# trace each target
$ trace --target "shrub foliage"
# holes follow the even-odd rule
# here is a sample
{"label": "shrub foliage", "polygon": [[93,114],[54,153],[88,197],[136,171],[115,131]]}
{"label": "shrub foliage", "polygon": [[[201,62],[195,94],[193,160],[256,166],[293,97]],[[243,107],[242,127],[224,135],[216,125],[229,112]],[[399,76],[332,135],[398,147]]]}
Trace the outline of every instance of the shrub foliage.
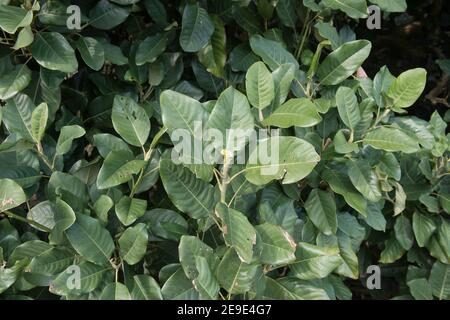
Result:
{"label": "shrub foliage", "polygon": [[[394,75],[384,66],[371,80],[361,67],[372,51],[371,41],[357,39],[351,25],[366,22],[368,5],[376,4],[385,12],[404,12],[406,1],[265,0],[183,1],[138,0],[24,1],[4,0],[0,2],[0,97],[2,104],[0,111],[0,295],[8,299],[49,298],[80,299],[336,299],[367,298],[450,299],[450,178],[448,174],[449,142],[444,119],[436,112],[426,121],[407,114],[424,90],[428,73],[420,67]],[[184,129],[203,144],[195,129],[199,121],[205,129],[217,129],[228,139],[219,162],[178,163],[171,157],[176,141],[171,141],[177,129]],[[256,161],[238,164],[232,159],[249,147],[245,138],[232,145],[229,129],[255,130],[280,128],[279,133],[257,141],[258,148],[267,149],[274,138],[278,139],[279,159],[269,165],[255,152]],[[371,266],[380,266],[382,282],[379,290],[366,288]]]}

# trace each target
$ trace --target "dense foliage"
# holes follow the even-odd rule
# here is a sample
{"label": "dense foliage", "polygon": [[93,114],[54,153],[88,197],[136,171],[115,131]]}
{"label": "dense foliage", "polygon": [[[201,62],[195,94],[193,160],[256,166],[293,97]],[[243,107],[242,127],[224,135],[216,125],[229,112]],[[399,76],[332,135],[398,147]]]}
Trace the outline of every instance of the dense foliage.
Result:
{"label": "dense foliage", "polygon": [[[7,299],[341,299],[361,298],[450,299],[450,209],[449,140],[446,121],[436,112],[427,120],[408,115],[408,110],[423,95],[428,73],[421,67],[393,75],[389,70],[389,61],[371,80],[361,67],[372,51],[371,41],[357,40],[351,26],[368,18],[368,5],[377,4],[386,16],[406,10],[405,0],[231,0],[175,1],[145,0],[21,1],[0,0],[0,123],[0,297]],[[178,129],[184,129],[202,146],[207,138],[196,132],[199,121],[204,129],[216,129],[225,136],[227,145],[212,162],[177,163],[172,156],[177,141],[171,141]],[[279,137],[269,130],[269,137],[259,139],[257,146],[270,154],[271,142],[277,140],[279,157],[268,165],[244,138],[232,145],[228,129],[254,130],[280,128]],[[370,266],[381,267],[381,288],[370,290],[367,286]],[[255,162],[236,164],[237,155],[247,150],[246,159],[255,158]],[[70,5],[79,5],[81,30],[69,27],[77,22],[77,7],[67,10]],[[441,67],[448,72],[449,60],[440,60]]]}

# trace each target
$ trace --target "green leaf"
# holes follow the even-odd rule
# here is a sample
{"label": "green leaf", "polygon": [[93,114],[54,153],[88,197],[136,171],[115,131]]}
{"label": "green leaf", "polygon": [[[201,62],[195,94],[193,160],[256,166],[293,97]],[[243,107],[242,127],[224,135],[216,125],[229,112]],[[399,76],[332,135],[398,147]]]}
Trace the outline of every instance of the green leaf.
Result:
{"label": "green leaf", "polygon": [[122,258],[130,265],[134,265],[141,261],[147,252],[148,236],[146,225],[141,222],[133,227],[126,229],[118,241],[120,248],[120,253]]}
{"label": "green leaf", "polygon": [[427,279],[420,278],[422,279],[415,279],[408,282],[407,284],[410,288],[411,294],[416,300],[433,300],[433,296],[431,287]]}
{"label": "green leaf", "polygon": [[336,28],[330,23],[319,21],[314,26],[317,30],[319,32],[320,36],[330,41],[332,49],[334,50],[338,48],[342,43],[341,38],[340,40],[339,34]]}
{"label": "green leaf", "polygon": [[[74,12],[73,10],[68,10],[68,4],[60,1],[57,2],[43,3],[41,8],[39,3],[34,3],[32,11],[39,11],[39,14],[37,14],[37,19],[38,17],[40,23],[44,25],[59,26],[65,28],[68,21],[73,22],[75,16],[70,14]],[[81,24],[87,22],[87,17],[81,12],[80,20]]]}
{"label": "green leaf", "polygon": [[407,108],[413,105],[418,99],[422,93],[424,91],[427,79],[427,71],[422,68],[415,69],[409,70],[403,73],[393,82],[388,91],[387,95],[392,101],[391,105],[395,108]]}
{"label": "green leaf", "polygon": [[213,253],[213,249],[204,243],[196,237],[192,236],[186,236],[186,235],[181,238],[178,249],[179,253],[179,260],[185,273],[188,278],[192,280],[198,277],[199,273],[197,266],[196,259],[199,257],[203,257],[207,259],[209,264],[211,265],[217,261]]}
{"label": "green leaf", "polygon": [[[13,163],[1,164],[0,165],[0,178],[6,178],[11,179],[18,184],[25,190],[33,186],[41,179],[41,175],[36,165],[27,166],[31,164],[20,163],[24,160],[19,158],[13,165]],[[26,161],[32,159],[37,160],[30,157],[30,153],[27,153]]]}
{"label": "green leaf", "polygon": [[20,276],[23,270],[27,265],[29,261],[27,259],[23,259],[23,260],[16,261],[14,265],[13,266],[9,268],[1,267],[0,270],[0,294],[7,290],[10,287],[15,283]]}
{"label": "green leaf", "polygon": [[63,232],[72,226],[76,220],[76,216],[73,210],[67,203],[62,200],[58,198],[54,205],[54,214],[53,218],[54,222],[49,238],[51,242],[58,243],[66,242]]}
{"label": "green leaf", "polygon": [[111,151],[119,151],[119,150],[131,152],[130,148],[127,143],[126,143],[121,139],[117,137],[107,133],[97,134],[93,136],[94,142],[94,146],[97,147],[98,151],[103,158],[106,158]]}
{"label": "green leaf", "polygon": [[342,261],[340,257],[338,248],[323,248],[306,243],[299,243],[296,252],[297,261],[290,265],[293,273],[297,278],[305,280],[318,279],[324,278],[330,274],[334,269],[340,265]]}
{"label": "green leaf", "polygon": [[273,71],[282,65],[290,63],[294,65],[296,69],[300,66],[294,56],[283,47],[281,43],[274,41],[266,39],[259,35],[255,35],[250,38],[250,44],[253,52],[261,58],[269,67]]}
{"label": "green leaf", "polygon": [[339,277],[332,275],[329,278],[329,280],[332,284],[335,292],[336,298],[340,300],[351,300],[353,295],[349,288],[345,285],[343,279]]}
{"label": "green leaf", "polygon": [[160,95],[161,113],[163,123],[170,133],[178,129],[187,129],[193,138],[195,135],[195,122],[202,122],[206,120],[208,116],[208,114],[202,106],[200,102],[185,95],[170,90],[166,90]]}
{"label": "green leaf", "polygon": [[108,214],[114,205],[113,201],[109,196],[105,195],[101,195],[95,202],[93,208],[98,218],[103,222],[107,222],[108,220]]}
{"label": "green leaf", "polygon": [[297,19],[298,2],[294,0],[280,0],[276,5],[276,9],[278,17],[280,18],[283,23],[283,25],[290,27],[295,27],[298,17]]}
{"label": "green leaf", "polygon": [[447,74],[450,75],[450,59],[437,59],[436,62],[442,70],[443,71]]}
{"label": "green leaf", "polygon": [[164,6],[160,1],[161,0],[143,0],[146,10],[151,18],[159,25],[164,27],[167,23],[167,14],[166,10]]}
{"label": "green leaf", "polygon": [[74,253],[66,248],[61,248],[55,247],[49,249],[38,255],[33,258],[27,268],[31,272],[37,274],[49,276],[55,275],[60,273],[67,269],[73,263],[74,259]]}
{"label": "green leaf", "polygon": [[214,25],[206,11],[197,4],[189,4],[185,6],[182,19],[182,27],[180,37],[180,44],[184,51],[189,52],[196,52],[206,45],[214,31]]}
{"label": "green leaf", "polygon": [[[296,234],[299,221],[294,205],[294,201],[287,199],[278,187],[274,188],[264,188],[259,206],[259,222],[269,222],[273,224],[278,225],[288,232],[292,237]],[[290,185],[291,189],[295,185]]]}
{"label": "green leaf", "polygon": [[[312,145],[301,139],[294,137],[280,137],[276,136],[271,138],[260,140],[257,148],[250,155],[251,162],[247,163],[245,177],[252,183],[256,185],[263,185],[278,179],[282,180],[282,184],[288,184],[296,182],[308,176],[320,160],[319,156]],[[267,155],[266,159],[261,158],[261,152]]]}
{"label": "green leaf", "polygon": [[378,166],[380,170],[396,180],[398,182],[401,178],[401,170],[400,165],[394,154],[389,153],[385,153],[387,154],[383,155]]}
{"label": "green leaf", "polygon": [[145,38],[139,45],[138,49],[137,49],[135,61],[138,66],[144,65],[146,63],[153,63],[165,50],[168,43],[168,37],[164,34],[156,34],[156,35]]}
{"label": "green leaf", "polygon": [[125,141],[134,146],[143,146],[147,141],[150,131],[150,121],[144,109],[137,104],[133,99],[123,96],[115,96],[112,112],[112,120],[114,128]]}
{"label": "green leaf", "polygon": [[205,129],[216,129],[220,131],[224,138],[224,146],[226,150],[230,152],[239,151],[244,147],[247,142],[245,134],[253,130],[255,125],[253,116],[250,110],[249,104],[245,95],[235,89],[230,87],[221,94],[206,124]]}
{"label": "green leaf", "polygon": [[[34,221],[50,229],[53,229],[55,225],[55,208],[53,203],[49,201],[44,201],[39,203],[30,209],[27,215],[27,219]],[[42,231],[46,231],[43,229],[35,227],[36,229]]]}
{"label": "green leaf", "polygon": [[196,267],[198,271],[198,276],[193,280],[193,284],[197,291],[199,291],[201,297],[213,300],[217,298],[218,293],[220,289],[219,285],[210,267],[206,258],[201,256],[196,256],[195,261]]}
{"label": "green leaf", "polygon": [[27,200],[26,196],[23,190],[17,183],[12,180],[8,179],[0,179],[0,213],[11,209],[19,206]]}
{"label": "green leaf", "polygon": [[69,126],[66,126],[61,129],[61,131],[56,147],[56,153],[57,155],[61,155],[65,154],[70,151],[70,149],[72,146],[73,139],[74,140],[83,136],[84,136],[85,132],[84,128],[81,127],[77,125],[73,125]]}
{"label": "green leaf", "polygon": [[131,198],[127,196],[123,196],[115,206],[115,211],[118,218],[126,227],[132,224],[139,218],[144,215],[145,211],[147,207],[147,202],[146,200]]}
{"label": "green leaf", "polygon": [[128,17],[130,13],[129,7],[125,7],[114,4],[107,0],[100,0],[93,9],[91,9],[89,13],[90,23],[95,28],[103,30],[110,30],[124,22]]}
{"label": "green leaf", "polygon": [[31,99],[27,95],[19,93],[13,98],[8,100],[5,107],[3,109],[3,121],[6,127],[10,134],[14,133],[25,139],[30,142],[34,142],[32,135],[31,123],[32,117],[32,112],[35,107]]}
{"label": "green leaf", "polygon": [[226,31],[223,22],[219,16],[213,15],[211,18],[215,28],[210,40],[209,43],[198,52],[199,61],[207,68],[207,71],[218,77],[223,77],[224,72],[224,68],[227,60],[226,39]]}
{"label": "green leaf", "polygon": [[447,265],[440,262],[435,262],[431,270],[429,281],[434,296],[440,300],[450,300],[450,265]]}
{"label": "green leaf", "polygon": [[15,248],[11,254],[8,260],[8,264],[13,264],[18,261],[24,259],[30,260],[34,257],[50,249],[52,246],[45,242],[40,240],[31,239],[31,240],[23,243]]}
{"label": "green leaf", "polygon": [[191,280],[187,278],[182,268],[180,268],[170,276],[170,277],[164,284],[161,290],[163,296],[165,300],[199,300],[199,295],[198,291],[194,288]]}
{"label": "green leaf", "polygon": [[449,255],[450,249],[450,223],[446,220],[442,219],[439,228],[438,227],[437,239],[441,248],[446,258],[440,259],[442,262],[450,263],[450,253]]}
{"label": "green leaf", "polygon": [[318,189],[313,189],[310,193],[305,203],[305,208],[309,218],[310,218],[313,223],[320,231],[326,235],[336,234],[337,230],[337,223],[336,206],[334,197],[333,193],[325,191]]}
{"label": "green leaf", "polygon": [[267,118],[261,123],[265,126],[275,126],[281,128],[288,128],[293,126],[302,127],[311,127],[316,125],[321,122],[322,119],[320,115],[318,114],[316,106],[309,100],[305,98],[299,98],[297,99],[291,99],[289,100],[278,108]]}
{"label": "green leaf", "polygon": [[272,77],[274,81],[275,96],[271,105],[271,111],[275,110],[286,101],[291,88],[292,82],[295,76],[295,65],[291,63],[287,64],[283,64],[272,72]]}
{"label": "green leaf", "polygon": [[42,103],[34,109],[32,113],[31,120],[31,131],[33,139],[38,143],[41,141],[45,133],[46,125],[47,127],[48,115],[48,106],[46,103]]}
{"label": "green leaf", "polygon": [[13,97],[28,86],[31,80],[31,72],[29,68],[24,64],[22,65],[15,65],[14,70],[4,75],[0,76],[0,99],[5,100],[9,99]]}
{"label": "green leaf", "polygon": [[256,34],[261,33],[261,20],[253,11],[250,7],[244,6],[235,6],[237,5],[231,7],[233,17],[238,25],[249,34]]}
{"label": "green leaf", "polygon": [[114,250],[114,245],[113,240],[109,232],[101,225],[99,221],[86,215],[78,214],[75,222],[65,233],[70,243],[75,250],[89,261],[99,265],[109,265],[109,260]]}
{"label": "green leaf", "polygon": [[353,247],[352,240],[349,236],[339,231],[338,236],[338,240],[339,254],[342,259],[342,264],[336,269],[336,273],[349,278],[355,279],[355,280],[359,278],[359,262],[358,257],[354,251]]}
{"label": "green leaf", "polygon": [[250,67],[252,65],[260,59],[255,55],[246,44],[242,44],[237,46],[230,52],[229,63],[233,71],[237,72],[238,71],[242,72],[247,71]]}
{"label": "green leaf", "polygon": [[381,127],[367,133],[363,140],[364,144],[369,145],[376,149],[384,150],[390,152],[401,152],[409,154],[417,152],[420,148],[417,140],[411,137],[405,133],[401,130],[395,128],[387,127]]}
{"label": "green leaf", "polygon": [[[60,243],[64,241],[63,235],[63,231],[67,230],[76,220],[75,214],[72,208],[65,202],[57,197],[56,202],[44,201],[36,205],[28,212],[27,217],[28,219],[36,222],[52,230],[49,237],[50,243]],[[44,232],[49,232],[47,231],[35,226],[32,227]]]}
{"label": "green leaf", "polygon": [[365,219],[366,223],[375,230],[384,232],[386,229],[386,219],[383,214],[381,210],[381,206],[382,205],[369,202],[367,204],[367,216]]}
{"label": "green leaf", "polygon": [[414,236],[413,231],[410,220],[406,217],[403,215],[401,215],[396,218],[394,227],[396,239],[400,244],[406,251],[410,250],[414,243]]}
{"label": "green leaf", "polygon": [[226,252],[218,266],[216,272],[216,277],[222,287],[228,292],[232,294],[243,294],[250,290],[257,275],[258,265],[254,264],[252,265],[244,263],[239,257],[234,249],[230,248]]}
{"label": "green leaf", "polygon": [[101,44],[103,48],[104,54],[105,62],[110,62],[116,65],[120,66],[128,64],[128,59],[123,53],[120,47],[107,42],[105,38],[96,38]]}
{"label": "green leaf", "polygon": [[[49,292],[59,295],[70,295],[68,294],[78,295],[91,292],[97,288],[108,271],[112,271],[111,265],[101,266],[85,261],[84,261],[79,264],[70,266],[56,277],[51,283],[49,287]],[[79,274],[79,287],[75,279]]]}
{"label": "green leaf", "polygon": [[224,204],[218,202],[215,211],[222,221],[222,232],[227,245],[235,249],[240,259],[247,264],[251,263],[253,256],[253,247],[256,242],[256,231],[245,215],[236,210],[229,208]]}
{"label": "green leaf", "polygon": [[391,236],[385,243],[385,247],[380,256],[379,262],[385,264],[389,264],[394,262],[401,258],[404,255],[405,251],[402,246],[398,241],[395,236]]}
{"label": "green leaf", "polygon": [[351,181],[357,190],[368,200],[372,202],[378,202],[382,196],[377,175],[372,169],[369,163],[363,160],[351,160],[347,162],[348,172],[349,177]]}
{"label": "green leaf", "polygon": [[14,6],[6,5],[3,1],[0,5],[0,28],[6,32],[10,34],[15,34],[18,29],[22,27],[26,27],[30,25],[33,19],[33,11],[28,11],[22,8]]}
{"label": "green leaf", "polygon": [[33,58],[43,67],[51,70],[55,70],[67,73],[72,73],[78,70],[78,63],[73,49],[69,43],[60,33],[54,32],[41,32],[36,34],[34,43],[31,48]]}
{"label": "green leaf", "polygon": [[407,4],[406,0],[394,0],[396,1],[388,0],[368,0],[372,3],[378,6],[379,6],[382,11],[391,12],[405,12],[407,8]]}
{"label": "green leaf", "polygon": [[317,71],[317,75],[321,84],[324,85],[337,85],[353,74],[359,68],[369,55],[372,47],[370,42],[366,40],[358,40],[356,41],[348,42],[344,44],[327,56],[320,65]]}
{"label": "green leaf", "polygon": [[176,165],[169,159],[163,155],[160,164],[160,175],[165,189],[169,197],[175,206],[181,211],[196,219],[207,216],[213,212],[215,204],[215,191],[213,186],[203,180],[199,179],[188,169],[180,165]]}
{"label": "green leaf", "polygon": [[47,191],[48,196],[49,200],[54,201],[58,198],[60,198],[66,202],[69,206],[78,211],[84,210],[89,200],[89,198],[86,184],[76,177],[69,174],[64,173],[60,172],[54,172],[51,176],[48,184]]}
{"label": "green leaf", "polygon": [[[450,262],[450,258],[448,255],[448,237],[445,239],[441,239],[440,235],[439,234],[435,236],[432,236],[426,246],[428,250],[430,255],[435,258],[440,262],[445,264],[449,264]],[[442,240],[447,240],[447,243],[442,243]]]}
{"label": "green leaf", "polygon": [[368,10],[367,5],[365,0],[323,0],[323,4],[327,7],[340,10],[345,13],[350,17],[356,19],[362,18],[366,18]]}
{"label": "green leaf", "polygon": [[134,281],[133,288],[131,294],[132,300],[163,300],[161,290],[158,284],[155,279],[150,276],[146,275],[136,275],[133,277]]}
{"label": "green leaf", "polygon": [[343,129],[340,129],[336,134],[333,141],[334,143],[334,147],[336,152],[341,154],[345,154],[354,152],[358,152],[359,148],[358,149],[358,144],[354,142],[350,143],[344,132],[347,130]]}
{"label": "green leaf", "polygon": [[390,73],[389,69],[384,65],[380,70],[375,76],[373,82],[373,90],[374,100],[376,101],[377,105],[384,109],[386,102],[385,94],[386,95],[390,87],[395,80],[395,77]]}
{"label": "green leaf", "polygon": [[14,50],[18,50],[29,46],[33,43],[34,39],[34,34],[30,26],[26,26],[20,31],[13,47]]}
{"label": "green leaf", "polygon": [[105,60],[105,52],[103,47],[101,43],[95,39],[90,37],[80,37],[78,41],[76,42],[76,46],[80,53],[85,63],[93,70],[98,71],[103,67]]}
{"label": "green leaf", "polygon": [[287,264],[295,260],[295,255],[296,243],[288,233],[280,227],[269,223],[265,223],[255,227],[257,234],[257,243],[255,249],[255,251],[259,257],[260,262],[264,264],[275,265],[280,265]]}
{"label": "green leaf", "polygon": [[415,212],[413,216],[413,229],[415,237],[417,242],[420,247],[424,247],[427,243],[437,228],[437,227],[433,219],[424,214],[418,213],[420,212]]}
{"label": "green leaf", "polygon": [[179,241],[180,237],[188,233],[188,224],[181,214],[170,210],[164,209],[154,209],[149,211],[145,218],[149,217],[147,221],[149,230],[151,234],[158,237],[175,241]]}
{"label": "green leaf", "polygon": [[131,296],[129,291],[127,287],[119,282],[114,282],[116,283],[111,283],[106,286],[103,290],[99,298],[101,300],[131,300]]}
{"label": "green leaf", "polygon": [[141,160],[136,160],[131,152],[122,150],[110,152],[106,158],[98,174],[97,181],[97,187],[100,189],[107,189],[122,184],[131,180],[133,174],[137,174],[145,165],[145,161]]}
{"label": "green leaf", "polygon": [[322,177],[330,186],[330,187],[334,192],[343,196],[347,204],[354,209],[363,216],[367,216],[367,202],[364,198],[356,189],[353,185],[348,176],[343,174],[339,171],[326,169],[323,173]]}
{"label": "green leaf", "polygon": [[252,106],[261,110],[269,106],[273,100],[275,95],[273,79],[271,73],[267,69],[264,63],[260,62],[257,62],[248,69],[246,76],[246,86],[247,96]]}
{"label": "green leaf", "polygon": [[330,299],[327,293],[324,289],[314,285],[310,282],[306,282],[292,277],[286,277],[276,280],[268,277],[264,277],[265,284],[264,299],[287,300],[328,300]]}
{"label": "green leaf", "polygon": [[361,116],[359,107],[357,99],[355,92],[351,89],[347,87],[340,87],[336,94],[336,102],[339,114],[341,119],[344,123],[349,129],[354,130],[356,126],[361,120]]}

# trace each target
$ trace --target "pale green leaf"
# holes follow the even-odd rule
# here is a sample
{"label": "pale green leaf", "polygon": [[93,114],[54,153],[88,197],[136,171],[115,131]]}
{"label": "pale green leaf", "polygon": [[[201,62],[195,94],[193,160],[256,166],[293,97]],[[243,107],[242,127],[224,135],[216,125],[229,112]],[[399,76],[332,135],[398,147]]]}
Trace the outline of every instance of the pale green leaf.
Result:
{"label": "pale green leaf", "polygon": [[252,106],[261,110],[269,106],[275,97],[275,93],[274,82],[271,74],[266,67],[264,63],[260,62],[257,62],[250,67],[247,72],[246,77],[246,88],[247,96]]}
{"label": "pale green leaf", "polygon": [[275,126],[281,128],[288,128],[293,126],[302,127],[311,127],[321,122],[322,118],[318,113],[315,104],[309,100],[305,98],[299,98],[297,99],[291,99],[286,102],[279,107],[267,118],[261,123],[265,126]]}
{"label": "pale green leaf", "polygon": [[114,245],[113,240],[109,232],[101,225],[99,221],[91,217],[82,214],[78,214],[75,222],[65,233],[70,243],[75,250],[89,261],[99,265],[109,265],[109,260],[114,250]]}
{"label": "pale green leaf", "polygon": [[366,40],[359,40],[350,42],[344,44],[327,56],[320,65],[317,71],[317,75],[321,84],[326,85],[335,85],[340,83],[350,76],[359,68],[369,55],[371,50],[371,43]]}
{"label": "pale green leaf", "polygon": [[[288,184],[296,182],[306,177],[314,168],[320,160],[319,156],[312,145],[304,140],[294,137],[280,137],[276,136],[268,139],[260,140],[258,146],[257,150],[253,151],[247,164],[245,176],[250,182],[256,185],[263,185],[275,180],[282,180],[282,184]],[[267,155],[266,159],[261,159],[261,152]]]}
{"label": "pale green leaf", "polygon": [[140,106],[131,98],[123,96],[115,96],[112,112],[112,120],[114,128],[126,142],[132,145],[140,147],[146,143],[150,132],[150,121],[148,116],[144,109]]}
{"label": "pale green leaf", "polygon": [[147,229],[145,224],[140,223],[130,228],[126,229],[118,241],[119,244],[121,257],[130,265],[134,265],[142,260],[147,251],[148,238],[148,234]]}
{"label": "pale green leaf", "polygon": [[326,235],[336,234],[337,229],[337,223],[336,206],[334,197],[333,193],[325,191],[318,189],[313,189],[310,193],[305,203],[305,208],[308,216],[317,228]]}
{"label": "pale green leaf", "polygon": [[35,35],[35,40],[31,48],[34,59],[43,67],[51,70],[55,70],[67,73],[74,73],[78,68],[78,63],[73,49],[69,43],[60,33],[54,32],[40,32]]}
{"label": "pale green leaf", "polygon": [[245,215],[236,210],[232,209],[221,203],[218,203],[216,207],[215,211],[222,221],[222,232],[227,245],[235,249],[240,259],[247,264],[251,263],[253,256],[253,247],[256,242],[256,231]]}

